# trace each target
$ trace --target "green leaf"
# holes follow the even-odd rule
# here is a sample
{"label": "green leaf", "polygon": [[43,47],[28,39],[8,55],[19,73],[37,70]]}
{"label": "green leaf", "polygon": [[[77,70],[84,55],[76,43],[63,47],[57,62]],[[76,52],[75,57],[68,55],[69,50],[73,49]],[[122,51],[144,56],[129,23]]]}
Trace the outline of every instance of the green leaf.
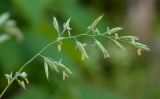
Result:
{"label": "green leaf", "polygon": [[133,36],[122,36],[118,37],[118,39],[127,41],[131,41],[131,42],[139,39],[137,38],[139,37]]}
{"label": "green leaf", "polygon": [[116,45],[117,47],[124,51],[127,50],[122,46],[124,45],[122,45],[117,41],[113,39],[112,40]]}
{"label": "green leaf", "polygon": [[79,49],[82,54],[82,60],[86,59],[84,58],[89,58],[89,56],[88,56],[86,51],[84,47],[84,46],[85,45],[80,42],[76,40],[76,45]]}
{"label": "green leaf", "polygon": [[103,17],[103,15],[100,16],[89,26],[88,27],[89,30],[93,30]]}
{"label": "green leaf", "polygon": [[109,31],[112,33],[118,32],[119,31],[123,29],[124,28],[118,27],[114,28],[113,28]]}
{"label": "green leaf", "polygon": [[60,72],[57,66],[51,59],[47,59],[47,62],[51,69],[57,71],[55,72]]}
{"label": "green leaf", "polygon": [[71,75],[72,73],[70,69],[68,67],[61,63],[56,64],[63,70],[61,71],[65,71],[66,73]]}
{"label": "green leaf", "polygon": [[110,56],[107,51],[99,41],[95,40],[95,43],[102,52],[104,56],[104,58],[110,57]]}
{"label": "green leaf", "polygon": [[107,32],[103,33],[105,34],[109,34],[110,35],[119,31],[123,29],[124,28],[118,27],[110,29],[109,28],[108,26],[107,28]]}
{"label": "green leaf", "polygon": [[61,73],[63,74],[63,80],[67,79],[65,78],[67,77],[68,78],[69,77],[67,73],[65,72]]}
{"label": "green leaf", "polygon": [[67,22],[63,24],[63,31],[61,35],[63,35],[63,34],[66,30],[68,32],[68,36],[71,36],[70,32],[72,29],[70,26],[70,18],[66,21]]}
{"label": "green leaf", "polygon": [[47,60],[48,59],[44,58],[44,63],[45,73],[48,80],[49,77],[49,72],[48,67]]}
{"label": "green leaf", "polygon": [[70,18],[66,21],[67,22],[63,24],[64,31],[69,30],[67,31],[71,30],[70,25]]}
{"label": "green leaf", "polygon": [[[62,61],[56,61],[52,59],[41,55],[44,59],[44,62],[45,72],[48,80],[49,74],[48,70],[48,66],[53,70],[54,70],[59,73],[60,71],[63,75],[63,79],[66,77],[70,77],[68,76],[72,74],[72,73],[70,69],[69,68],[68,69],[66,65],[65,67],[65,65],[60,62]],[[64,74],[64,72],[65,72],[65,73]],[[64,78],[64,76],[65,76],[65,77]]]}
{"label": "green leaf", "polygon": [[24,81],[22,81],[17,79],[18,84],[24,89],[26,89]]}
{"label": "green leaf", "polygon": [[10,74],[5,74],[6,79],[8,80],[8,84],[9,84],[13,77],[12,71]]}
{"label": "green leaf", "polygon": [[53,23],[54,27],[58,33],[60,33],[58,21],[57,21],[56,17],[53,17]]}
{"label": "green leaf", "polygon": [[148,46],[141,43],[136,42],[134,43],[130,43],[132,44],[138,48],[141,49],[148,51],[152,50],[148,47]]}

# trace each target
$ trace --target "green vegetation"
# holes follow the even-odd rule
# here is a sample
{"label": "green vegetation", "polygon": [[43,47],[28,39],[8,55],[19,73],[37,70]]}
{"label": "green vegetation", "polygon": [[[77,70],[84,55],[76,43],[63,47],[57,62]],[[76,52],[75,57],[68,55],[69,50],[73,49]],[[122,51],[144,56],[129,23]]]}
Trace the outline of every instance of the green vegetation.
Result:
{"label": "green vegetation", "polygon": [[[133,45],[138,48],[138,55],[141,55],[141,50],[143,49],[147,51],[151,51],[150,50],[146,45],[136,42],[135,40],[137,40],[137,37],[133,36],[121,36],[119,37],[117,33],[120,29],[121,30],[123,29],[119,27],[111,29],[109,29],[107,27],[107,31],[103,33],[101,33],[97,27],[97,25],[102,18],[103,17],[102,15],[96,19],[89,27],[88,25],[88,30],[86,33],[77,35],[78,36],[71,36],[70,31],[71,29],[69,23],[70,25],[70,18],[68,19],[66,23],[63,24],[63,30],[61,33],[60,31],[58,23],[56,18],[53,18],[53,24],[58,34],[58,39],[50,43],[43,48],[34,56],[22,66],[14,76],[12,72],[9,74],[5,74],[7,81],[8,79],[8,83],[7,85],[3,91],[0,96],[1,99],[3,95],[12,83],[13,83],[15,79],[21,87],[25,89],[26,89],[25,84],[26,82],[27,84],[29,83],[26,72],[22,72],[25,67],[36,58],[39,56],[40,56],[44,59],[44,63],[45,73],[48,80],[49,78],[49,68],[51,68],[54,72],[54,70],[57,72],[61,72],[63,76],[63,80],[65,80],[65,78],[72,74],[71,70],[68,68],[61,62],[63,60],[57,61],[56,61],[50,58],[41,55],[47,48],[54,44],[58,43],[58,49],[59,53],[61,51],[62,41],[62,40],[69,39],[74,39],[76,43],[76,48],[77,46],[82,54],[82,60],[86,59],[84,58],[89,58],[85,49],[86,44],[83,44],[77,40],[79,38],[77,37],[86,36],[93,38],[93,39],[95,43],[102,52],[104,54],[104,58],[110,57],[110,56],[105,48],[97,39],[95,38],[99,36],[108,38],[114,42],[119,48],[123,50],[125,49],[118,41],[118,40],[126,42]],[[68,32],[68,36],[63,36],[63,35],[66,31]],[[112,34],[115,34],[115,36],[112,36]],[[93,34],[88,34],[91,32]],[[21,78],[22,80],[18,79]],[[5,24],[5,21],[4,22]]]}
{"label": "green vegetation", "polygon": [[[132,28],[130,30],[130,17],[134,18],[138,18],[138,12],[142,10],[136,10],[137,14],[129,16],[130,6],[134,6],[133,8],[139,9],[139,7],[135,7],[136,3],[132,5],[125,0],[115,1],[117,0],[102,0],[98,1],[94,0],[36,0],[32,1],[28,0],[5,0],[0,3],[0,83],[0,94],[3,95],[2,99],[61,99],[132,99],[159,99],[159,89],[158,85],[159,77],[158,59],[159,55],[157,51],[159,51],[152,46],[157,46],[152,42],[156,42],[153,32],[147,36],[147,32],[149,32],[150,27],[144,28],[148,21],[144,18],[146,23],[140,20],[134,22],[138,29]],[[139,29],[146,29],[145,32],[137,30]],[[159,33],[157,28],[155,33]]]}

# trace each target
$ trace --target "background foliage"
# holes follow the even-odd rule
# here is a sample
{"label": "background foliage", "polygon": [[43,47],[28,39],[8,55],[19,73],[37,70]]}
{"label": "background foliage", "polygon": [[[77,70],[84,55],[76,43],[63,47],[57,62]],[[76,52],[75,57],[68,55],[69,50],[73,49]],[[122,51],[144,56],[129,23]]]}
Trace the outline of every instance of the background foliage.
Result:
{"label": "background foliage", "polygon": [[[11,18],[16,20],[18,26],[23,32],[24,37],[23,41],[17,42],[14,37],[6,42],[0,44],[0,90],[2,90],[6,84],[5,78],[3,75],[11,71],[15,71],[23,64],[27,61],[43,47],[48,43],[56,39],[57,34],[53,26],[52,21],[52,17],[56,16],[59,21],[60,19],[61,25],[69,17],[71,17],[71,26],[73,29],[71,33],[74,35],[79,34],[84,32],[89,24],[96,18],[103,13],[104,14],[104,18],[99,26],[102,31],[106,29],[105,25],[112,27],[122,26],[126,29],[121,32],[123,34],[138,35],[144,44],[151,45],[152,52],[143,53],[140,57],[137,55],[136,50],[130,46],[127,46],[128,50],[125,52],[118,50],[108,39],[108,41],[101,39],[101,40],[108,49],[111,57],[103,60],[103,55],[96,49],[88,49],[90,55],[92,56],[91,59],[85,61],[81,61],[81,55],[75,48],[73,43],[69,41],[65,41],[63,45],[62,52],[58,53],[56,47],[51,47],[43,54],[49,57],[53,57],[57,60],[62,57],[65,64],[71,69],[73,73],[73,77],[63,82],[61,75],[54,73],[50,77],[49,83],[46,79],[43,67],[43,61],[41,58],[37,58],[36,61],[32,62],[25,70],[29,73],[29,77],[30,83],[25,91],[16,84],[16,83],[11,86],[5,95],[3,99],[35,99],[33,98],[42,99],[111,99],[160,99],[160,85],[159,70],[160,72],[158,57],[160,56],[159,51],[159,19],[158,21],[159,14],[156,9],[158,9],[159,1],[155,0],[154,7],[154,11],[153,15],[157,21],[153,21],[150,27],[152,27],[152,32],[140,34],[134,34],[135,31],[130,31],[128,24],[129,17],[127,13],[129,13],[130,2],[134,3],[133,0],[63,0],[0,0],[0,14],[7,11],[11,14]],[[86,38],[82,38],[83,41],[86,41]],[[138,20],[137,23],[141,23]],[[144,1],[142,0],[136,0],[139,1]],[[147,38],[142,38],[145,36]]]}

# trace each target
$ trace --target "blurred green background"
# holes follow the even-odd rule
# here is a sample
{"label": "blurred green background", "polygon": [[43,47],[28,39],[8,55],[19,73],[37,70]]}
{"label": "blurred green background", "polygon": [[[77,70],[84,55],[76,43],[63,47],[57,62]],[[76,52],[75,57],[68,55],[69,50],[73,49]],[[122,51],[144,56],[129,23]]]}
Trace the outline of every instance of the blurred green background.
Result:
{"label": "blurred green background", "polygon": [[[71,16],[71,21],[72,35],[76,35],[85,32],[89,24],[96,18],[102,14],[105,16],[99,25],[100,30],[105,30],[107,26],[114,27],[120,26],[125,29],[119,35],[135,35],[139,37],[141,42],[150,46],[152,52],[143,52],[142,56],[138,56],[135,48],[129,45],[124,45],[128,48],[126,52],[120,51],[113,43],[108,40],[102,40],[104,44],[109,51],[111,58],[103,59],[103,56],[99,50],[94,48],[87,49],[91,57],[89,60],[81,61],[81,55],[75,48],[75,44],[69,40],[65,40],[63,43],[62,53],[58,53],[56,47],[49,47],[43,54],[43,55],[57,59],[63,58],[63,63],[67,65],[73,72],[73,76],[63,82],[61,75],[54,72],[51,73],[50,79],[48,82],[45,76],[43,64],[43,59],[38,58],[28,65],[28,67],[23,71],[27,71],[30,84],[28,85],[26,90],[24,90],[15,83],[12,85],[2,99],[78,99],[160,99],[160,48],[160,19],[160,14],[159,10],[160,4],[159,0],[0,0],[0,14],[8,11],[11,15],[11,19],[16,20],[18,26],[21,30],[23,32],[24,38],[21,42],[18,42],[13,38],[3,43],[0,43],[0,90],[1,92],[7,83],[4,76],[5,73],[15,72],[19,68],[42,48],[47,44],[56,39],[57,34],[52,23],[52,17],[56,16],[61,26]],[[82,41],[90,40],[86,38]]]}

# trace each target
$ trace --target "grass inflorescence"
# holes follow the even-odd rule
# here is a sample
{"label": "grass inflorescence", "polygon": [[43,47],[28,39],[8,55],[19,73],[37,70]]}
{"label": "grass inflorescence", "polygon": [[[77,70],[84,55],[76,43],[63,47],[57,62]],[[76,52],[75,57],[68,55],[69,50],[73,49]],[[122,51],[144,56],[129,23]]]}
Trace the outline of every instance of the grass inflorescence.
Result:
{"label": "grass inflorescence", "polygon": [[[82,55],[82,60],[89,59],[89,56],[86,50],[87,44],[83,42],[83,43],[79,40],[78,39],[79,37],[83,37],[83,36],[92,38],[93,40],[93,45],[96,45],[103,54],[104,56],[104,58],[106,58],[110,57],[110,55],[105,47],[101,42],[96,39],[96,38],[101,37],[111,40],[118,48],[124,51],[127,49],[120,43],[123,42],[124,42],[132,45],[137,48],[138,55],[141,55],[141,51],[146,50],[146,51],[150,51],[149,47],[145,45],[138,42],[137,43],[138,39],[136,36],[120,36],[119,37],[118,32],[123,29],[120,27],[113,28],[111,29],[108,27],[107,27],[105,32],[101,32],[97,27],[98,24],[103,17],[103,15],[102,15],[96,19],[92,24],[88,26],[87,31],[87,32],[82,34],[76,35],[71,35],[71,32],[72,28],[70,27],[70,23],[71,19],[69,18],[63,25],[63,30],[60,30],[60,27],[56,17],[53,17],[53,25],[55,29],[58,34],[58,36],[56,40],[50,43],[43,48],[34,56],[21,67],[15,74],[12,72],[9,74],[5,74],[5,76],[8,81],[7,85],[6,86],[0,95],[0,99],[2,97],[9,87],[14,81],[17,81],[20,86],[25,89],[26,84],[30,83],[29,82],[27,77],[27,73],[22,70],[31,62],[35,59],[35,58],[40,57],[44,59],[44,69],[47,79],[49,79],[49,69],[58,73],[61,73],[62,75],[63,80],[64,80],[69,77],[73,74],[71,70],[64,64],[62,63],[62,59],[58,60],[58,61],[53,59],[46,56],[43,56],[42,53],[50,46],[57,44],[57,48],[59,52],[61,51],[62,47],[63,40],[72,39],[75,43],[76,48],[79,50]],[[67,37],[63,35],[66,33],[68,33]]]}

